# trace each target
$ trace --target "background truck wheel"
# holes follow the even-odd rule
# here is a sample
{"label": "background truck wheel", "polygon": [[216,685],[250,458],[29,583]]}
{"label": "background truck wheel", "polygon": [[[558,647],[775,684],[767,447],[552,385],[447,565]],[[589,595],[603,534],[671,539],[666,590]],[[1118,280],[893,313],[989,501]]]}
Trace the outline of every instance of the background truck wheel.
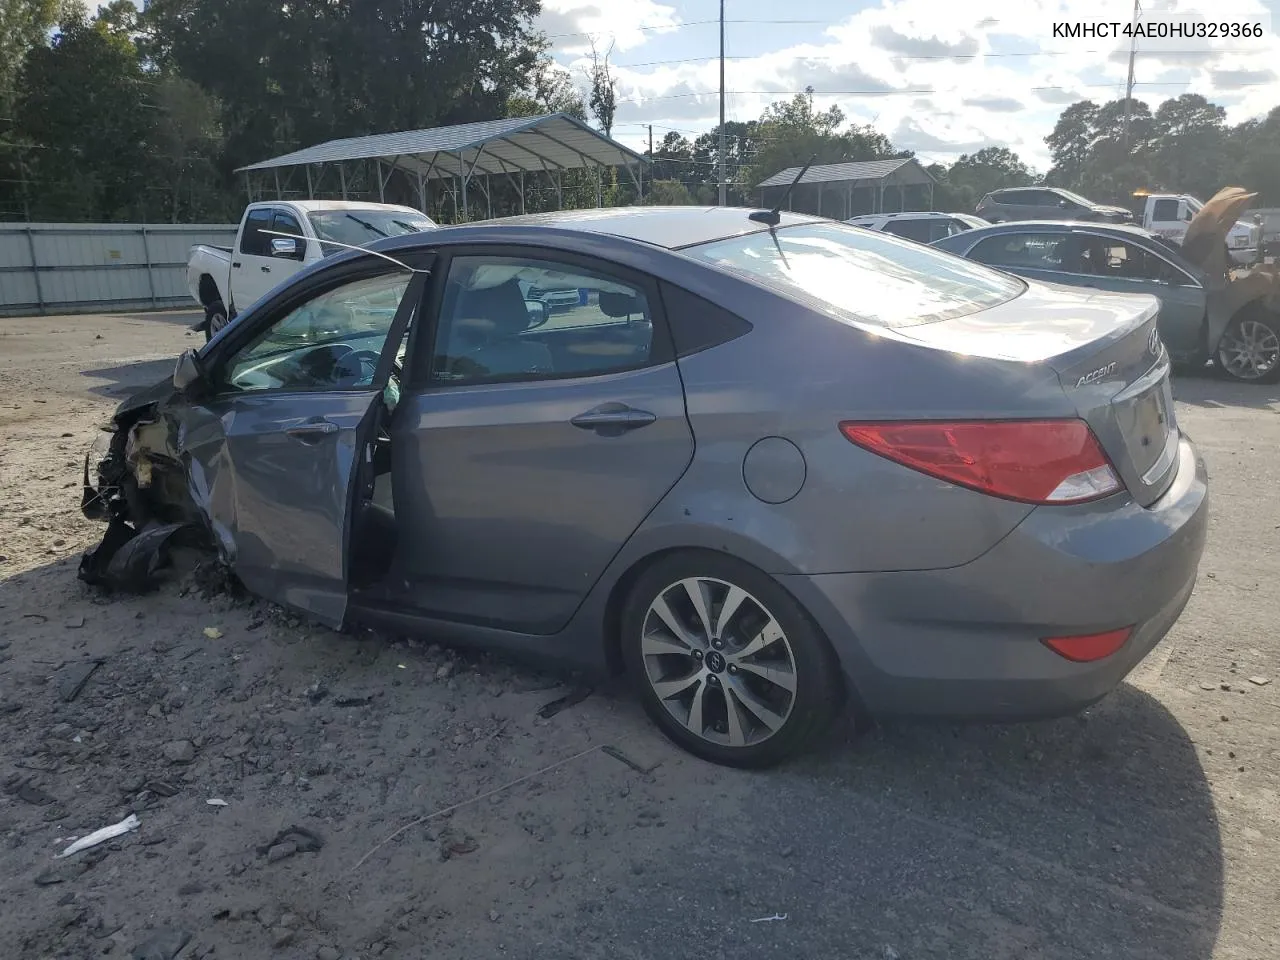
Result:
{"label": "background truck wheel", "polygon": [[1231,378],[1243,382],[1270,384],[1280,378],[1280,316],[1265,310],[1246,308],[1231,321],[1219,342],[1215,355],[1216,364]]}
{"label": "background truck wheel", "polygon": [[206,343],[228,323],[228,316],[226,308],[221,301],[215,301],[206,307],[206,322],[205,327]]}

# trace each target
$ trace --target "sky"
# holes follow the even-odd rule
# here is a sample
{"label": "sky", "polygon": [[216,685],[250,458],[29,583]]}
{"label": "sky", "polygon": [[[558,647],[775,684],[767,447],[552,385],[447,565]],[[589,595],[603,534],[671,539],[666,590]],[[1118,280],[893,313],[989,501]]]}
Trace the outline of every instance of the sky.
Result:
{"label": "sky", "polygon": [[[756,120],[767,105],[813,86],[818,109],[837,103],[850,123],[870,124],[925,161],[947,163],[988,146],[1008,146],[1040,173],[1051,165],[1045,139],[1065,105],[1086,98],[1101,102],[1123,97],[1128,70],[1129,40],[1054,39],[1051,27],[1056,20],[1125,22],[1133,18],[1133,0],[816,0],[792,6],[772,0],[725,0],[726,120]],[[538,25],[551,37],[553,55],[585,89],[592,44],[613,66],[619,89],[613,136],[636,150],[646,149],[651,124],[655,143],[674,130],[691,139],[719,122],[719,0],[544,0]],[[1280,103],[1280,0],[1145,0],[1143,11],[1168,11],[1218,22],[1265,25],[1263,39],[1137,41],[1135,96],[1155,109],[1162,100],[1190,91],[1225,107],[1230,124],[1264,115]]]}
{"label": "sky", "polygon": [[[899,148],[915,150],[922,160],[945,163],[988,146],[1008,146],[1041,173],[1051,165],[1044,140],[1065,105],[1085,98],[1101,102],[1124,96],[1130,40],[1054,39],[1054,21],[1130,21],[1133,0],[813,0],[792,6],[771,0],[726,0],[725,83],[727,120],[755,120],[769,103],[813,86],[819,109],[837,103],[851,123],[872,124]],[[671,129],[691,138],[716,126],[719,107],[719,0],[544,0],[541,25],[552,39],[554,55],[584,86],[592,40],[601,55],[608,49],[619,85],[614,137],[643,150],[651,123],[656,143]],[[1280,0],[1200,0],[1196,3],[1147,0],[1142,9],[1174,11],[1183,16],[1211,9],[1214,22],[1263,23],[1267,34],[1260,40],[1138,40],[1135,95],[1155,109],[1160,101],[1187,92],[1200,93],[1225,108],[1230,123],[1264,115],[1280,101],[1280,42],[1272,28],[1280,25]]]}

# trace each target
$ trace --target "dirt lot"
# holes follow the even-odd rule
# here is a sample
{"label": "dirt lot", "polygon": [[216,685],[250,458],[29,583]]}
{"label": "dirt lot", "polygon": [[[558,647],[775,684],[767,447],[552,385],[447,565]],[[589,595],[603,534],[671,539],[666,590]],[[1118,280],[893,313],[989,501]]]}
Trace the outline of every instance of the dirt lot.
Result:
{"label": "dirt lot", "polygon": [[[122,393],[165,376],[187,337],[184,316],[149,315],[0,320],[0,940],[5,958],[172,957],[192,958],[781,957],[971,960],[1116,957],[1185,960],[1280,957],[1280,559],[1274,544],[1280,524],[1280,392],[1203,378],[1178,382],[1179,414],[1211,463],[1215,516],[1197,594],[1172,635],[1121,689],[1081,718],[1019,727],[896,726],[855,741],[843,727],[819,754],[767,774],[735,773],[691,760],[660,741],[625,693],[605,689],[545,720],[536,711],[568,690],[558,679],[486,658],[461,658],[426,644],[318,630],[269,608],[176,583],[147,598],[104,598],[76,581],[77,557],[102,531],[78,515],[80,460],[99,423]],[[91,852],[54,858],[72,839],[133,814],[140,828]],[[603,748],[615,748],[651,773],[638,772]]]}

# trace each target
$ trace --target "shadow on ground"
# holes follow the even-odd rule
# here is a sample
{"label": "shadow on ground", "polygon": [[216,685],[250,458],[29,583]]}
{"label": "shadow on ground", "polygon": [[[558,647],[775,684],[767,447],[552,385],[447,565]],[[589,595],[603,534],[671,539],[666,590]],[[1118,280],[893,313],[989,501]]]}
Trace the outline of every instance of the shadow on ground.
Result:
{"label": "shadow on ground", "polygon": [[[848,960],[1209,959],[1223,910],[1223,854],[1214,803],[1195,748],[1176,719],[1151,696],[1125,685],[1081,718],[1016,726],[893,725],[857,739],[839,730],[821,752],[774,771],[750,773],[704,765],[659,740],[632,699],[610,689],[544,720],[535,711],[557,695],[554,681],[503,661],[454,655],[422,644],[321,631],[252,603],[204,600],[171,587],[146,597],[111,599],[77,584],[71,562],[1,581],[0,706],[11,704],[0,760],[53,798],[52,804],[0,810],[17,842],[0,871],[0,896],[15,905],[0,927],[4,940],[50,954],[93,941],[97,927],[122,923],[125,947],[154,927],[182,926],[222,957],[312,957],[321,944],[336,944],[345,956],[573,958],[808,957]],[[101,865],[50,887],[34,885],[54,839],[113,822],[130,808],[140,812],[143,831],[110,847]],[[319,853],[272,863],[253,849],[293,822],[318,831],[328,841]],[[93,656],[104,662],[72,704],[59,698],[60,664]],[[457,813],[413,827],[383,846],[399,826],[466,800]],[[184,738],[195,744],[194,759],[175,767],[164,745]],[[600,750],[614,744],[653,771],[641,774]],[[167,781],[175,795],[149,793],[151,780]],[[293,917],[294,933],[274,924],[283,913]],[[203,802],[213,795],[229,805],[216,811]]]}
{"label": "shadow on ground", "polygon": [[1191,374],[1183,373],[1175,375],[1173,386],[1175,399],[1181,402],[1205,408],[1220,408],[1241,407],[1257,409],[1273,409],[1280,405],[1280,384],[1257,384],[1245,383],[1231,379],[1216,368],[1211,366]]}
{"label": "shadow on ground", "polygon": [[172,376],[177,357],[170,359],[139,361],[83,371],[82,375],[96,381],[103,381],[89,388],[90,393],[113,399],[124,399]]}

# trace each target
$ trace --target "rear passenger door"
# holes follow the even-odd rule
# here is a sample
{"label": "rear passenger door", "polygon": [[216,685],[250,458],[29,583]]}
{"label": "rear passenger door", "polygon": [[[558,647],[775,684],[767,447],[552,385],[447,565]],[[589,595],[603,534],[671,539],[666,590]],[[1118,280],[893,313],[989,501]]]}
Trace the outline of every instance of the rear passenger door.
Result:
{"label": "rear passenger door", "polygon": [[[540,635],[552,634],[566,625],[613,557],[689,466],[694,446],[672,344],[657,287],[650,279],[593,259],[552,253],[474,248],[450,258],[432,292],[431,333],[413,345],[412,379],[392,423],[393,494],[402,547],[394,580],[404,584],[404,600],[428,617]],[[530,291],[563,287],[581,290],[580,303],[553,314],[542,311]]]}

